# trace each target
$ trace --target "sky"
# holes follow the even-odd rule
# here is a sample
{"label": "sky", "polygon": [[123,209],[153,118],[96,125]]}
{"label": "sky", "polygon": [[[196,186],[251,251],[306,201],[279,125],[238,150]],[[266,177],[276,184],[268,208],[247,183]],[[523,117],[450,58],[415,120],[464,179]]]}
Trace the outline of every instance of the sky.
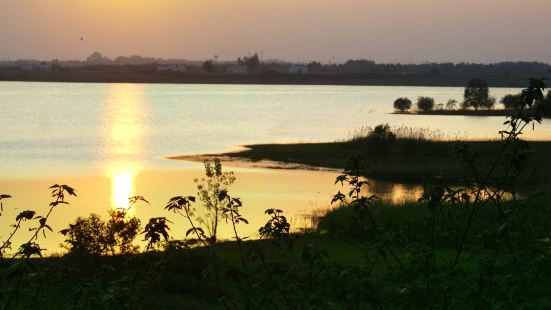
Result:
{"label": "sky", "polygon": [[217,55],[219,60],[231,60],[255,51],[265,59],[278,59],[296,62],[320,61],[325,63],[333,61],[340,62],[350,59],[370,59],[379,62],[421,63],[426,62],[460,62],[539,61],[551,63],[551,0],[546,0],[0,0],[0,59],[84,59],[96,50],[111,58],[121,55],[136,55],[194,60],[210,59]]}

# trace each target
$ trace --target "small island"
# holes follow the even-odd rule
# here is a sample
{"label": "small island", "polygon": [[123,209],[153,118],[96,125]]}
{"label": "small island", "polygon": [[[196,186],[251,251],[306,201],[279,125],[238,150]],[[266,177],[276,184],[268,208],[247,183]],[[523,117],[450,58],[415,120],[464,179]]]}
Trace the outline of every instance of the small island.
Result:
{"label": "small island", "polygon": [[[412,109],[413,104],[409,98],[403,97],[396,99],[394,103],[395,114],[418,115],[468,116],[503,117],[516,115],[518,108],[522,105],[521,98],[521,94],[509,94],[500,99],[501,107],[496,108],[496,98],[489,95],[489,89],[486,80],[478,78],[470,80],[465,89],[463,102],[459,104],[457,100],[451,99],[445,104],[442,103],[436,104],[434,98],[430,97],[418,97],[415,107]],[[544,99],[535,103],[532,109],[538,109],[544,117],[551,117],[551,92],[548,92]],[[532,111],[526,110],[525,113],[529,113]]]}

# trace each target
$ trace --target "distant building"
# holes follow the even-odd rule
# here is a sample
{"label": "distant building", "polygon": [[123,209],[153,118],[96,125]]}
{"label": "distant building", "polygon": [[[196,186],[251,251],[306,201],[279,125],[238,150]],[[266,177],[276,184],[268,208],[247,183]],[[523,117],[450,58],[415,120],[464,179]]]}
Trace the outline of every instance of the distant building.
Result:
{"label": "distant building", "polygon": [[18,66],[19,69],[24,70],[35,70],[39,68],[38,64],[34,63],[19,63]]}
{"label": "distant building", "polygon": [[186,71],[186,65],[184,64],[159,64],[161,65],[157,65],[156,70],[159,72],[176,72],[185,73]]}
{"label": "distant building", "polygon": [[231,74],[246,74],[248,71],[248,69],[246,65],[232,65],[228,67],[227,72]]}
{"label": "distant building", "polygon": [[21,70],[27,70],[25,71],[36,70],[50,70],[51,68],[51,64],[47,62],[41,61],[43,62],[33,61],[17,61],[13,63],[15,66]]}
{"label": "distant building", "polygon": [[295,74],[307,74],[308,72],[308,66],[304,65],[293,65],[295,66],[290,66],[288,69],[288,73]]}

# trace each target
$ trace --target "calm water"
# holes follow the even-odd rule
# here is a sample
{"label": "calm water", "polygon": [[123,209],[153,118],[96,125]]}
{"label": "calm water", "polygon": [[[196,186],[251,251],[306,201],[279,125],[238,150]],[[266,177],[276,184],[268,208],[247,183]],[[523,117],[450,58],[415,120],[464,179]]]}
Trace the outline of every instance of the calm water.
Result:
{"label": "calm water", "polygon": [[[0,193],[9,193],[15,197],[7,201],[7,211],[0,219],[0,236],[6,236],[7,225],[20,210],[47,205],[48,197],[47,187],[53,183],[67,183],[77,188],[79,195],[68,208],[56,210],[54,232],[62,229],[76,216],[93,212],[103,215],[110,206],[124,206],[129,195],[140,194],[152,201],[152,206],[139,208],[135,212],[139,217],[166,216],[161,206],[173,195],[195,194],[192,179],[202,174],[200,164],[163,159],[171,155],[221,152],[235,149],[244,144],[279,142],[299,142],[332,141],[345,138],[356,128],[386,123],[396,126],[420,127],[439,130],[446,135],[473,138],[496,137],[503,118],[392,115],[392,102],[398,97],[432,96],[439,103],[462,98],[463,88],[405,87],[293,86],[225,85],[96,84],[0,82]],[[335,187],[332,182],[337,172],[323,171],[278,171],[262,169],[235,168],[237,181],[232,191],[243,199],[247,208],[246,215],[254,220],[244,231],[252,236],[263,220],[262,211],[269,207],[284,208],[298,224],[300,216],[318,208],[326,208]],[[400,199],[419,192],[419,188],[379,182],[374,191],[393,194],[389,198]],[[546,122],[528,137],[548,139],[551,135],[551,125]],[[517,93],[518,89],[491,89],[491,95],[499,98],[508,93]],[[57,236],[48,240],[54,251],[61,238]],[[177,236],[185,227],[173,231]]]}

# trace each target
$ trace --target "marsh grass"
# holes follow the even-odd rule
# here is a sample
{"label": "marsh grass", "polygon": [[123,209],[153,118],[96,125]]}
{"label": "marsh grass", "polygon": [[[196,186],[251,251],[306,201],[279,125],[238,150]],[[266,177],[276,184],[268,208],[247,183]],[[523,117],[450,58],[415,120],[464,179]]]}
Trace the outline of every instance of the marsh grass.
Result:
{"label": "marsh grass", "polygon": [[[410,127],[406,126],[402,126],[398,127],[391,127],[391,131],[395,134],[397,140],[421,142],[422,141],[453,141],[464,140],[465,136],[455,135],[448,135],[443,132],[444,131],[427,128]],[[351,143],[363,141],[373,135],[373,127],[363,126],[352,131],[346,139],[338,141],[336,142],[349,142]]]}

